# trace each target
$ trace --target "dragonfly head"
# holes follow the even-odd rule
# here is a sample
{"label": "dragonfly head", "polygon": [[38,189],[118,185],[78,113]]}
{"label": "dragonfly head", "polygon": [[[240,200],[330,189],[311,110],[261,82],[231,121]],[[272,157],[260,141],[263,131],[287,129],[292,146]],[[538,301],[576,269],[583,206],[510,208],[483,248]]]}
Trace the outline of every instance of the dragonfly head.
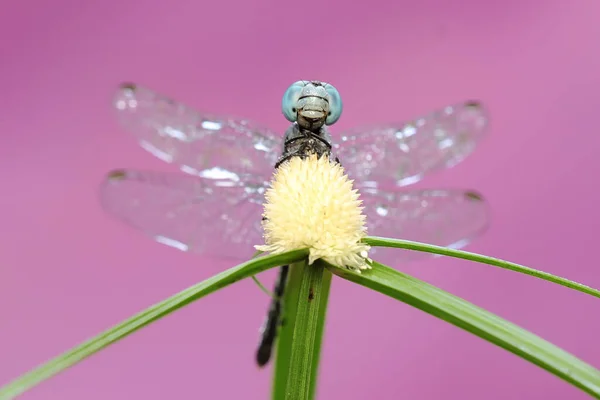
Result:
{"label": "dragonfly head", "polygon": [[297,81],[291,85],[286,91],[282,100],[282,110],[284,115],[289,121],[298,123],[302,128],[309,129],[317,129],[324,125],[331,125],[335,123],[341,115],[342,109],[342,104],[340,96],[336,88],[327,83],[316,81]]}

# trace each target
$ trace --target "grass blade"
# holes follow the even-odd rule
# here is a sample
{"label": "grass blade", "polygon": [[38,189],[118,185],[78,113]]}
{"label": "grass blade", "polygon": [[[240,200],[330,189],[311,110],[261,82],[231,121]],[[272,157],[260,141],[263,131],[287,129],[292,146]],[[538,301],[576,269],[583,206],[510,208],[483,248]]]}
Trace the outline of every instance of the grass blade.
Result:
{"label": "grass blade", "polygon": [[256,258],[220,273],[204,281],[190,287],[154,305],[55,358],[16,379],[0,389],[0,400],[11,399],[47,379],[110,345],[120,340],[149,324],[162,318],[202,297],[236,282],[268,269],[295,262],[306,258],[309,250],[297,250],[279,255],[272,255]]}
{"label": "grass blade", "polygon": [[424,252],[453,257],[486,264],[517,272],[528,275],[557,284],[600,298],[600,291],[590,287],[555,275],[531,268],[507,261],[474,253],[438,246],[423,243],[404,240],[376,237],[367,237],[362,241],[372,246],[399,248]]}
{"label": "grass blade", "polygon": [[464,300],[415,278],[375,262],[372,269],[359,274],[328,265],[329,270],[336,275],[394,298],[439,318],[497,345],[539,366],[590,394],[600,400],[600,371],[570,354],[533,334],[499,317]]}

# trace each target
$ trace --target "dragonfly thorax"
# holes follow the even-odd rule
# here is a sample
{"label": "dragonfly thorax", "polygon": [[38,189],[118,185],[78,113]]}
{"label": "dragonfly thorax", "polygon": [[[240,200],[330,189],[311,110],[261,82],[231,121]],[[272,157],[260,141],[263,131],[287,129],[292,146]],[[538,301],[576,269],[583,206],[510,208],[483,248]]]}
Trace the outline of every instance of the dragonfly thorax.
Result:
{"label": "dragonfly thorax", "polygon": [[332,150],[332,145],[331,138],[325,126],[315,129],[310,130],[302,127],[297,123],[293,123],[286,131],[283,146],[283,151],[281,156],[275,166],[275,169],[284,162],[293,157],[306,157],[311,154],[315,154],[319,157],[325,155],[330,157]]}

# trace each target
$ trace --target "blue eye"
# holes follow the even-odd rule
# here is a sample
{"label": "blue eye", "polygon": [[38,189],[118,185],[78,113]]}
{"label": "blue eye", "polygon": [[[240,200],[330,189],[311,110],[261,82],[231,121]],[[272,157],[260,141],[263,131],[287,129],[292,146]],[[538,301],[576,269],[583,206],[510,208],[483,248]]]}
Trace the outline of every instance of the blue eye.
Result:
{"label": "blue eye", "polygon": [[343,107],[341,97],[339,93],[336,88],[329,84],[326,84],[325,88],[329,96],[329,113],[326,119],[325,125],[331,125],[335,123],[340,117],[342,113]]}
{"label": "blue eye", "polygon": [[297,118],[297,112],[296,107],[301,93],[303,88],[307,84],[303,81],[298,81],[289,86],[283,96],[282,103],[282,111],[287,120],[291,122],[295,122]]}

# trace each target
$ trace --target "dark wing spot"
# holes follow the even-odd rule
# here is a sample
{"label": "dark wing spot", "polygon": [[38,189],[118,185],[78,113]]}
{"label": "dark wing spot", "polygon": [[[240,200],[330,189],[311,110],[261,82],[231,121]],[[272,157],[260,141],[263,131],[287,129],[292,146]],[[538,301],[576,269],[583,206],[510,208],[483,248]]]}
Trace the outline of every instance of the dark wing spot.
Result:
{"label": "dark wing spot", "polygon": [[471,191],[467,192],[466,191],[465,195],[468,199],[476,201],[483,201],[483,199],[481,195],[475,192]]}
{"label": "dark wing spot", "polygon": [[479,101],[471,100],[464,103],[465,107],[470,108],[479,108],[481,107],[481,103]]}
{"label": "dark wing spot", "polygon": [[124,90],[128,90],[135,91],[137,88],[135,84],[130,82],[123,82],[119,87]]}
{"label": "dark wing spot", "polygon": [[108,180],[115,181],[125,179],[127,174],[125,170],[114,170],[110,172],[109,171],[108,177],[107,175]]}

